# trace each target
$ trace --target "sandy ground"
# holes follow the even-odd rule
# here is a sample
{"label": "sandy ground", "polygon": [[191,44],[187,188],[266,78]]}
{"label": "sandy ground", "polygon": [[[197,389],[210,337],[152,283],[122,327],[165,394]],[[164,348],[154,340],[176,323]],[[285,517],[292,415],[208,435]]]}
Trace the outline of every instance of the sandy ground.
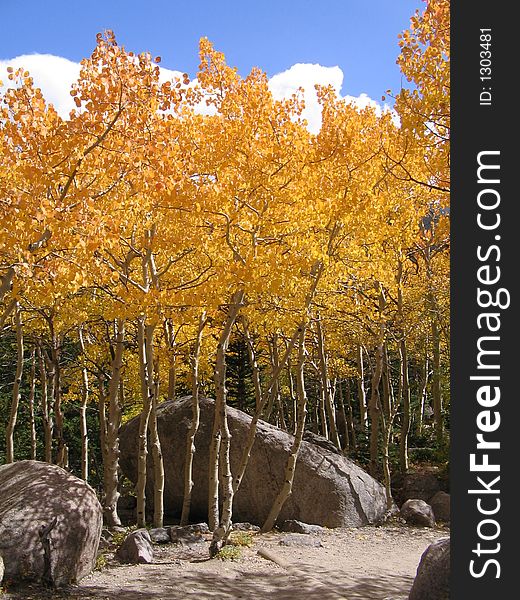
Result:
{"label": "sandy ground", "polygon": [[[7,592],[1,599],[18,600],[57,598],[65,599],[130,600],[225,600],[229,599],[280,600],[306,599],[328,600],[405,600],[412,584],[421,555],[430,543],[440,538],[449,536],[449,528],[416,528],[395,522],[379,527],[369,526],[355,529],[341,528],[310,535],[280,533],[254,534],[252,547],[241,547],[241,557],[235,560],[208,559],[209,535],[203,543],[185,547],[175,544],[154,547],[155,563],[146,565],[122,565],[108,555],[107,566],[83,579],[78,586],[59,592],[44,592],[35,588]],[[279,544],[288,538],[290,546]],[[276,563],[261,555],[267,553]]]}

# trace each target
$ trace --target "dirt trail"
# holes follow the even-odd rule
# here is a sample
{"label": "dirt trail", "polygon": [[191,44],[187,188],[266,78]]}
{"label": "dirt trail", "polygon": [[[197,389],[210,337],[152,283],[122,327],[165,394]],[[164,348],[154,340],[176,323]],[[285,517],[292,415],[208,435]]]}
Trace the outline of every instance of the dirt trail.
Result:
{"label": "dirt trail", "polygon": [[[254,535],[252,548],[242,548],[242,556],[237,560],[208,559],[209,537],[205,542],[189,547],[175,545],[155,546],[155,563],[150,565],[122,565],[110,559],[107,567],[90,575],[81,581],[80,585],[63,592],[43,593],[33,588],[3,595],[5,599],[19,600],[44,599],[48,598],[114,600],[223,600],[240,599],[263,600],[406,600],[422,553],[432,541],[449,536],[449,529],[440,526],[434,529],[410,527],[399,523],[380,527],[346,528],[327,530],[317,535],[275,533]],[[284,566],[261,557],[257,551],[264,549]],[[289,538],[290,546],[281,545],[280,541]],[[315,547],[319,539],[321,546]]]}

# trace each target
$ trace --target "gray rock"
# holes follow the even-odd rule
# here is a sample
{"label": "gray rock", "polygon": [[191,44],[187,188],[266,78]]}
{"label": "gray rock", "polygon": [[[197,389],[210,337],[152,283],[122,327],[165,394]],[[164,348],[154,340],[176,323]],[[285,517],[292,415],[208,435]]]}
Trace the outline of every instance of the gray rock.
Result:
{"label": "gray rock", "polygon": [[202,523],[198,523],[184,526],[182,527],[187,531],[194,533],[205,534],[210,533],[209,527],[207,523],[203,522],[200,522]]}
{"label": "gray rock", "polygon": [[171,526],[169,528],[170,542],[183,545],[188,545],[197,544],[205,541],[205,539],[200,531],[194,529],[190,529],[191,526]]}
{"label": "gray rock", "polygon": [[419,499],[409,499],[402,505],[400,512],[401,516],[408,524],[426,527],[434,527],[435,523],[435,518],[432,507],[424,501]]}
{"label": "gray rock", "polygon": [[450,594],[450,538],[444,538],[431,544],[425,551],[422,556],[418,567],[416,576],[409,595],[409,600],[449,600]]}
{"label": "gray rock", "polygon": [[152,542],[158,544],[166,544],[171,542],[169,530],[170,529],[163,527],[159,528],[153,528],[149,530],[149,534]]}
{"label": "gray rock", "polygon": [[285,546],[296,547],[322,547],[321,539],[316,538],[301,534],[294,534],[285,536],[279,541],[279,545]]}
{"label": "gray rock", "polygon": [[[386,500],[383,486],[346,457],[328,451],[316,445],[303,441],[296,466],[292,493],[282,508],[279,520],[295,519],[328,527],[359,526],[376,522],[385,514]],[[233,521],[263,524],[283,483],[284,471],[294,436],[260,420],[247,471],[235,497]],[[178,400],[162,402],[158,407],[157,414],[159,435],[161,440],[165,469],[164,503],[166,512],[171,515],[180,515],[183,499],[183,476],[186,436],[191,420],[191,396]],[[214,410],[214,400],[200,398],[201,420],[195,440],[196,450],[193,467],[194,481],[191,504],[191,518],[205,520],[208,513],[208,449],[210,444]],[[120,433],[120,465],[126,476],[135,484],[137,479],[137,445],[139,417],[135,417],[123,426]],[[251,417],[240,411],[229,407],[227,411],[232,438],[230,455],[232,472],[236,472],[246,440]],[[153,497],[153,474],[152,461],[149,455],[147,474],[147,497]]]}
{"label": "gray rock", "polygon": [[430,499],[429,503],[433,510],[435,517],[436,521],[450,522],[450,494],[443,491],[439,491]]}
{"label": "gray rock", "polygon": [[0,585],[3,579],[4,573],[5,568],[4,567],[4,562],[2,557],[0,554]]}
{"label": "gray rock", "polygon": [[399,495],[401,503],[409,499],[420,499],[428,502],[440,489],[440,484],[438,479],[433,473],[427,472],[412,472],[405,475],[402,484]]}
{"label": "gray rock", "polygon": [[145,529],[139,529],[129,534],[116,552],[116,557],[122,562],[136,564],[148,564],[153,562],[153,554],[152,541],[149,532]]}
{"label": "gray rock", "polygon": [[[38,461],[24,460],[0,466],[0,553],[4,558],[5,578],[13,581],[49,579],[57,588],[76,582],[91,572],[95,565],[102,527],[102,509],[92,488],[83,481],[58,466]],[[46,564],[42,540],[38,534],[50,527],[47,537],[50,551],[50,560]]]}
{"label": "gray rock", "polygon": [[303,440],[307,442],[321,447],[335,454],[342,455],[341,450],[325,437],[323,436],[307,430],[303,435]]}
{"label": "gray rock", "polygon": [[304,534],[316,534],[321,533],[324,531],[323,527],[316,525],[309,524],[296,520],[285,520],[280,527],[280,531],[285,532],[297,533]]}
{"label": "gray rock", "polygon": [[256,525],[249,523],[245,522],[243,523],[233,523],[232,526],[232,530],[235,531],[252,531],[256,532],[260,531],[260,527]]}

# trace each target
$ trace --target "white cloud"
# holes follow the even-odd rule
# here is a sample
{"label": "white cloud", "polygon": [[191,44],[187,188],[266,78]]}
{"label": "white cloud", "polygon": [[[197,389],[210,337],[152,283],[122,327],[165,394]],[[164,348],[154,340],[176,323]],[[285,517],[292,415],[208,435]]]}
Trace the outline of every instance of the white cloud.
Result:
{"label": "white cloud", "polygon": [[[74,105],[70,92],[71,85],[78,79],[81,65],[64,58],[48,54],[33,54],[0,61],[0,79],[6,87],[9,83],[7,76],[7,67],[22,67],[28,71],[33,78],[36,86],[41,88],[45,98],[54,105],[60,115],[66,118]],[[317,133],[321,126],[321,109],[318,103],[314,85],[319,84],[324,86],[331,85],[340,97],[345,75],[339,66],[327,67],[317,64],[297,63],[287,70],[273,76],[269,81],[269,87],[275,99],[288,98],[300,88],[304,88],[305,109],[302,116],[307,120],[310,132]],[[388,106],[381,105],[363,93],[359,97],[343,96],[348,101],[352,101],[361,108],[372,105],[377,111],[390,110]],[[161,67],[160,82],[174,79],[178,77],[182,80],[182,72]],[[211,107],[207,107],[204,101],[196,108],[198,112],[205,114],[214,112]],[[189,83],[190,87],[196,85],[196,78]]]}
{"label": "white cloud", "polygon": [[297,91],[300,87],[304,89],[305,108],[302,115],[307,121],[310,132],[317,133],[321,126],[321,111],[314,86],[318,84],[325,86],[331,85],[339,96],[344,76],[342,71],[338,66],[330,67],[325,67],[318,64],[311,64],[297,63],[287,70],[273,76],[269,81],[269,87],[275,99],[280,100],[289,97]]}
{"label": "white cloud", "polygon": [[54,105],[60,115],[67,117],[74,104],[70,91],[71,86],[78,78],[80,70],[80,65],[67,59],[57,56],[46,54],[35,54],[31,55],[24,55],[8,60],[0,60],[0,79],[6,87],[9,83],[7,76],[7,67],[17,68],[21,67],[28,71],[33,79],[36,87],[40,87],[46,100]]}
{"label": "white cloud", "polygon": [[314,133],[318,132],[321,126],[321,108],[318,102],[314,85],[332,86],[338,96],[349,102],[353,103],[360,108],[373,107],[379,115],[382,111],[391,110],[387,105],[383,106],[364,93],[356,97],[351,95],[341,96],[341,90],[343,85],[344,75],[340,67],[325,67],[319,64],[297,63],[287,70],[273,76],[269,81],[269,87],[275,99],[281,99],[288,98],[301,87],[304,89],[305,108],[302,115],[307,120],[309,130]]}

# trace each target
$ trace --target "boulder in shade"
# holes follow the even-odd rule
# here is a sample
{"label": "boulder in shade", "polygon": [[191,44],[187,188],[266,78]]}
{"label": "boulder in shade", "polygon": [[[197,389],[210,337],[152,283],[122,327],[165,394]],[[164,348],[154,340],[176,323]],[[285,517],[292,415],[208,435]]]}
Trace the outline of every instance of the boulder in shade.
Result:
{"label": "boulder in shade", "polygon": [[431,544],[425,551],[422,556],[418,567],[416,576],[409,595],[409,600],[449,600],[450,594],[450,538],[443,538]]}
{"label": "boulder in shade", "polygon": [[92,488],[83,481],[58,466],[38,461],[24,460],[0,466],[0,554],[4,558],[5,578],[14,581],[28,580],[43,581],[56,587],[64,586],[78,581],[94,569],[102,527],[102,509]]}
{"label": "boulder in shade", "polygon": [[430,499],[429,503],[432,508],[436,521],[450,522],[450,494],[443,491],[439,491]]}

